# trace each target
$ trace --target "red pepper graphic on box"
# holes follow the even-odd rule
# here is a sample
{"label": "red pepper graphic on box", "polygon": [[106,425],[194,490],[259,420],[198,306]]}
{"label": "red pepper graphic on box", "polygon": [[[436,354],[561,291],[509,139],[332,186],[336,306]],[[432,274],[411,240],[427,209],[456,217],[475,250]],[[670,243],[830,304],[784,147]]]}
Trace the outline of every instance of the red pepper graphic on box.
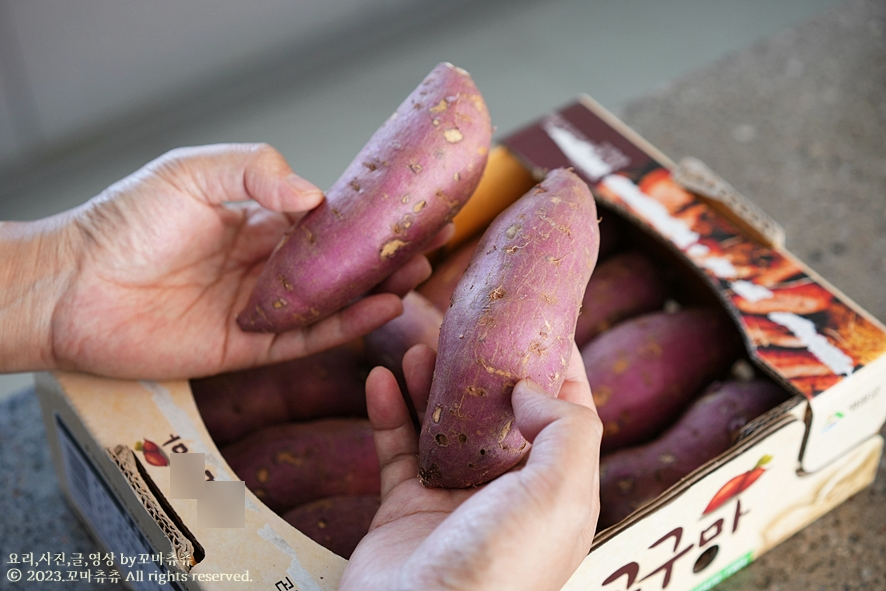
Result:
{"label": "red pepper graphic on box", "polygon": [[721,506],[729,500],[733,498],[753,484],[765,471],[764,466],[772,460],[772,456],[768,455],[764,455],[751,470],[736,476],[731,479],[718,490],[704,510],[703,515],[707,515]]}
{"label": "red pepper graphic on box", "polygon": [[168,466],[169,462],[167,457],[163,450],[158,445],[152,441],[146,439],[142,442],[136,442],[135,449],[142,452],[146,461],[150,464],[156,466]]}

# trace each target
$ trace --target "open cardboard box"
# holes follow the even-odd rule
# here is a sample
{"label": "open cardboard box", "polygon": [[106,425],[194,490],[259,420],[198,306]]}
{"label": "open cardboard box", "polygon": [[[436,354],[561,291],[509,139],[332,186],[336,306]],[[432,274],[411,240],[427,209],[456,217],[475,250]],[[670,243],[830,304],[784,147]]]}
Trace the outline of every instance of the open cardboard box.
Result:
{"label": "open cardboard box", "polygon": [[[440,257],[486,226],[496,214],[524,193],[546,169],[569,165],[592,186],[602,216],[613,215],[629,220],[631,239],[680,273],[680,304],[706,303],[725,307],[745,339],[748,362],[794,394],[788,401],[747,425],[733,448],[702,466],[631,516],[597,535],[591,552],[565,588],[626,591],[663,588],[679,591],[709,588],[873,482],[884,442],[877,433],[886,419],[886,328],[785,250],[781,228],[696,160],[674,164],[593,101],[586,97],[504,139],[491,154],[486,173],[474,197],[456,218],[456,235]],[[105,551],[137,560],[120,573],[133,589],[335,589],[346,561],[308,539],[246,491],[244,528],[197,528],[197,499],[172,499],[168,467],[147,463],[136,442],[151,440],[168,453],[204,452],[208,480],[237,480],[205,429],[187,382],[128,382],[64,373],[38,375],[37,387],[50,444],[64,492],[76,512]],[[758,482],[705,515],[705,508],[727,482],[754,469],[763,456],[772,456]],[[763,324],[803,343],[791,356],[768,340]]]}

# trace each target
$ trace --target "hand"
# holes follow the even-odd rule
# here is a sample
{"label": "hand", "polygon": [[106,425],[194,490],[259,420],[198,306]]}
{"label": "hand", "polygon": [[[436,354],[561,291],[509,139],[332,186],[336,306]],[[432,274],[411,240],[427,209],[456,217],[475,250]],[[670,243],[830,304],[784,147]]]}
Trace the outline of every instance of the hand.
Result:
{"label": "hand", "polygon": [[[493,590],[560,590],[587,554],[591,546],[599,510],[599,448],[603,427],[596,413],[579,351],[574,347],[564,384],[557,399],[549,396],[527,379],[516,384],[512,397],[517,427],[532,445],[527,459],[513,470],[476,489],[425,489],[418,480],[417,435],[393,375],[387,369],[375,368],[367,379],[367,401],[381,467],[382,503],[368,533],[355,550],[340,582],[340,590],[449,590],[470,591]],[[435,358],[433,351],[421,345],[411,349],[403,359],[408,386],[417,408],[425,410]]]}
{"label": "hand", "polygon": [[[246,302],[262,266],[287,228],[324,199],[318,188],[294,174],[281,155],[268,145],[224,145],[174,150],[112,186],[81,207],[49,221],[34,222],[24,230],[44,245],[42,258],[34,256],[40,266],[51,256],[57,269],[50,305],[40,306],[29,325],[46,329],[39,363],[9,363],[0,370],[69,369],[125,378],[172,379],[196,377],[299,357],[340,344],[372,330],[402,313],[402,303],[395,293],[378,293],[364,298],[327,319],[309,327],[277,335],[245,333],[236,325],[235,316]],[[394,291],[401,296],[431,273],[427,260],[419,255],[390,277],[377,291]]]}

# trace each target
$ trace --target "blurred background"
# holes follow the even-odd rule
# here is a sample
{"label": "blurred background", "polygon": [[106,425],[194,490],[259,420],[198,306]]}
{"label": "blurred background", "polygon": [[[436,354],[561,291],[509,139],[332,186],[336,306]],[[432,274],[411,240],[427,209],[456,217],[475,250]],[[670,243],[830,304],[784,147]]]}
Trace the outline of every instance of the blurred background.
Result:
{"label": "blurred background", "polygon": [[[836,0],[629,0],[618,2],[590,2],[586,0],[295,0],[190,0],[183,2],[96,0],[0,0],[0,220],[29,220],[47,216],[78,205],[167,150],[179,146],[223,142],[269,142],[280,150],[298,173],[324,188],[332,183],[371,134],[436,63],[448,60],[470,71],[487,101],[500,137],[586,92],[617,114],[632,101],[660,90],[676,79],[836,6]],[[30,374],[0,375],[0,398],[30,383]]]}

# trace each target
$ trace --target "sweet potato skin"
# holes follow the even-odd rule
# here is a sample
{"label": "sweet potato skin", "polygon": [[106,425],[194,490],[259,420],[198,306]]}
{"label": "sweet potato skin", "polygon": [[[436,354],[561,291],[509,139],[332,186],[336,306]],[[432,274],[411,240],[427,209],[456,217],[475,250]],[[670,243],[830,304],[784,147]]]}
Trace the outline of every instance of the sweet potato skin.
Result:
{"label": "sweet potato skin", "polygon": [[272,365],[190,380],[190,386],[205,426],[217,445],[222,446],[242,438],[259,429],[273,424],[332,417],[366,416],[366,409],[364,384],[370,368],[369,360],[354,346],[345,345],[307,357]]}
{"label": "sweet potato skin", "polygon": [[507,471],[520,460],[530,446],[516,427],[510,398],[513,387],[519,379],[530,378],[552,395],[558,395],[573,345],[575,324],[583,293],[596,261],[599,241],[595,203],[586,184],[570,171],[561,168],[549,173],[546,179],[497,217],[487,229],[466,272],[452,296],[452,304],[445,313],[429,400],[419,441],[421,480],[428,487],[462,488],[479,485]]}
{"label": "sweet potato skin", "polygon": [[597,266],[586,289],[576,327],[575,339],[579,346],[583,346],[596,336],[622,320],[661,309],[667,296],[667,291],[664,279],[652,262],[638,251],[629,251],[614,255]]}
{"label": "sweet potato skin", "polygon": [[348,559],[362,538],[367,534],[372,521],[380,506],[380,497],[376,495],[363,495],[359,496],[336,496],[322,499],[291,509],[282,516],[290,524],[316,542],[338,555]]}
{"label": "sweet potato skin", "polygon": [[737,331],[726,315],[717,310],[702,308],[685,308],[672,313],[655,312],[627,320],[600,335],[585,346],[581,350],[598,413],[604,425],[602,449],[607,452],[619,447],[639,444],[654,437],[673,421],[702,389],[727,369],[738,357],[741,345]]}
{"label": "sweet potato skin", "polygon": [[787,399],[787,393],[771,381],[754,380],[747,382],[732,381],[712,384],[686,411],[672,426],[657,439],[645,444],[621,449],[601,458],[601,511],[598,523],[599,530],[613,525],[656,497],[695,469],[724,452],[732,445],[739,430],[749,422]]}
{"label": "sweet potato skin", "polygon": [[274,425],[263,429],[221,450],[222,455],[237,475],[245,481],[247,487],[272,510],[280,514],[294,507],[325,497],[344,495],[380,495],[380,470],[375,450],[372,427],[367,420],[353,419],[324,419],[322,420]]}
{"label": "sweet potato skin", "polygon": [[326,194],[327,199],[288,230],[263,269],[247,304],[236,320],[245,331],[279,332],[317,322],[365,293],[425,247],[471,196],[484,170],[491,140],[491,124],[486,105],[468,73],[447,63],[438,65],[379,129]]}

